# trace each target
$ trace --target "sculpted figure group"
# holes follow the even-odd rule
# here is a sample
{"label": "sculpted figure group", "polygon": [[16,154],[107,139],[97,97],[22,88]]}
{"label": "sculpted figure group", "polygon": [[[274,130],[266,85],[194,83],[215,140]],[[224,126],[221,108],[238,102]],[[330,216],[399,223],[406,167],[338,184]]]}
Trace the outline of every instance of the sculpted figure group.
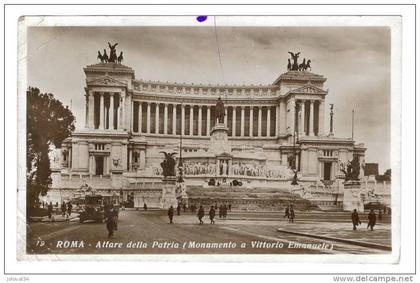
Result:
{"label": "sculpted figure group", "polygon": [[300,53],[301,52],[295,53],[289,51],[288,53],[291,55],[293,61],[293,65],[290,60],[291,59],[288,59],[287,71],[306,71],[306,70],[311,68],[311,61],[310,59],[306,60],[306,58],[304,58],[302,63],[300,64],[298,64],[298,60]]}
{"label": "sculpted figure group", "polygon": [[103,51],[103,55],[98,49],[98,54],[97,59],[101,61],[101,63],[122,63],[123,59],[123,52],[121,51],[119,56],[117,56],[116,51],[116,46],[119,44],[117,43],[113,44],[115,45],[111,45],[108,41],[108,45],[110,50],[110,54],[109,57],[105,48]]}

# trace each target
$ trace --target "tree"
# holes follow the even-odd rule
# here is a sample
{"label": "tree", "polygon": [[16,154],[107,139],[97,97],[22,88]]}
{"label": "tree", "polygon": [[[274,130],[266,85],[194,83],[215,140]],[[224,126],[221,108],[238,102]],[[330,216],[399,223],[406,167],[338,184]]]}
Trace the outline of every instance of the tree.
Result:
{"label": "tree", "polygon": [[50,148],[54,146],[59,149],[63,140],[71,135],[75,128],[74,123],[75,119],[71,111],[66,107],[50,93],[41,93],[38,88],[29,87],[27,91],[27,177],[27,188],[26,193],[27,205],[28,209],[38,202],[39,195],[45,195],[52,182],[49,155]]}

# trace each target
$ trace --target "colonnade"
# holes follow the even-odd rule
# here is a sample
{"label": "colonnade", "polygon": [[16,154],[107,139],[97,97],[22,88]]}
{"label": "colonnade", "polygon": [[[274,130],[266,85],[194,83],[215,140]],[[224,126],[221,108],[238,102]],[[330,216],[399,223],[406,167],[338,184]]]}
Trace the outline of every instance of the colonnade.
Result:
{"label": "colonnade", "polygon": [[119,93],[111,92],[89,92],[87,100],[86,123],[88,128],[101,129],[122,129],[124,124],[124,107],[122,107],[125,103],[125,97]]}
{"label": "colonnade", "polygon": [[[132,131],[136,133],[176,135],[205,136],[209,136],[211,129],[216,123],[214,109],[214,105],[198,105],[134,101],[133,105],[132,126]],[[238,137],[273,137],[278,135],[279,112],[280,110],[278,105],[259,106],[234,106],[226,105],[224,122],[229,130],[229,136]]]}
{"label": "colonnade", "polygon": [[324,128],[324,101],[320,100],[310,100],[300,99],[296,101],[299,107],[296,119],[297,123],[297,130],[300,135],[309,136],[313,136],[323,134]]}

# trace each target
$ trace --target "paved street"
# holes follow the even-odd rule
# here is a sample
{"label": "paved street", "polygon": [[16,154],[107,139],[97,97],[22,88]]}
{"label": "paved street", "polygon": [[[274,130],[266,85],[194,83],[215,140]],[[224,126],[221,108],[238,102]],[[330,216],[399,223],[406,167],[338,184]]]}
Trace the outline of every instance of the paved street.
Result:
{"label": "paved street", "polygon": [[368,254],[389,253],[384,250],[331,240],[322,239],[279,232],[277,229],[323,235],[360,241],[391,245],[391,240],[389,217],[378,223],[374,231],[367,231],[365,222],[360,230],[353,231],[347,213],[328,213],[322,212],[304,213],[297,212],[298,217],[295,223],[290,223],[282,217],[282,213],[231,213],[226,220],[216,218],[216,224],[210,226],[207,214],[205,218],[205,225],[199,225],[196,215],[189,213],[174,217],[174,224],[168,224],[168,219],[165,211],[127,211],[120,211],[118,230],[112,239],[107,238],[106,224],[88,223],[79,224],[76,218],[71,223],[59,222],[42,222],[30,223],[27,228],[28,253],[82,254],[141,253],[195,254],[199,253],[282,254],[320,254],[340,254],[344,253],[359,254]]}

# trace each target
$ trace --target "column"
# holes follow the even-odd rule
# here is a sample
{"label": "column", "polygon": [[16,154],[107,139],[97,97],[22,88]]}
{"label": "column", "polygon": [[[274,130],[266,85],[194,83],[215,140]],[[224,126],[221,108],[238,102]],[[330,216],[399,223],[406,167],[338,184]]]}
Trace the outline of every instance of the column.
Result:
{"label": "column", "polygon": [[280,128],[279,130],[280,125],[279,121],[280,117],[280,107],[278,104],[276,107],[275,124],[275,136],[277,137],[279,136]]}
{"label": "column", "polygon": [[99,125],[99,129],[104,129],[104,94],[102,91],[100,94],[100,107],[99,112],[100,110]]}
{"label": "column", "polygon": [[135,101],[131,100],[130,119],[130,131],[133,132],[134,130],[134,102]]}
{"label": "column", "polygon": [[233,106],[232,113],[232,135],[233,137],[236,136],[236,106]]}
{"label": "column", "polygon": [[132,160],[133,150],[131,149],[129,149],[129,166],[128,170],[129,172],[132,171]]}
{"label": "column", "polygon": [[89,110],[88,120],[88,124],[89,128],[93,129],[94,127],[94,93],[93,91],[89,91],[89,102],[88,100],[89,105],[88,112]]}
{"label": "column", "polygon": [[184,135],[185,133],[185,105],[181,104],[181,135]]}
{"label": "column", "polygon": [[225,107],[224,123],[225,127],[229,126],[228,125],[228,114],[227,107]]}
{"label": "column", "polygon": [[245,106],[241,106],[241,131],[240,133],[241,137],[244,137],[245,121]]}
{"label": "column", "polygon": [[288,125],[290,129],[290,133],[293,135],[295,131],[296,123],[296,118],[295,120],[296,112],[295,114],[296,108],[296,101],[293,97],[290,101],[289,109],[290,111],[290,115],[288,118],[290,118],[290,122],[289,119],[288,120]]}
{"label": "column", "polygon": [[104,158],[105,166],[105,175],[109,175],[110,173],[109,166],[110,168],[109,164],[109,160],[110,160],[109,156],[107,156]]}
{"label": "column", "polygon": [[125,111],[126,113],[125,108],[125,96],[123,96],[122,99],[122,106],[121,110],[122,114],[122,124],[121,128],[124,129],[125,129]]}
{"label": "column", "polygon": [[206,110],[207,114],[207,122],[206,133],[208,137],[210,134],[210,122],[211,114],[210,116],[211,112],[211,106],[207,105],[209,106],[206,106],[207,112]]}
{"label": "column", "polygon": [[140,150],[139,161],[139,165],[140,169],[144,169],[145,167],[145,150]]}
{"label": "column", "polygon": [[260,105],[258,108],[258,137],[261,137],[262,129],[262,108]]}
{"label": "column", "polygon": [[270,137],[271,121],[271,108],[269,105],[267,108],[267,129],[266,136],[269,137]]}
{"label": "column", "polygon": [[313,128],[314,124],[314,100],[311,100],[310,103],[309,120],[309,134],[310,136],[314,136],[314,126]]}
{"label": "column", "polygon": [[324,102],[325,101],[321,100],[319,102],[319,117],[318,121],[319,125],[318,130],[318,136],[323,136],[324,134]]}
{"label": "column", "polygon": [[93,155],[90,155],[89,158],[89,173],[90,175],[94,175],[93,161],[94,159]]}
{"label": "column", "polygon": [[253,137],[253,113],[254,107],[252,106],[250,106],[250,111],[249,120],[250,118],[249,129],[250,133],[249,136],[252,137]]}
{"label": "column", "polygon": [[150,126],[151,116],[151,103],[149,102],[147,102],[147,115],[146,119],[147,127],[147,133],[150,134],[151,124]]}
{"label": "column", "polygon": [[299,129],[299,133],[305,136],[306,135],[305,124],[305,113],[306,115],[305,108],[305,100],[302,100],[300,104],[300,112]]}
{"label": "column", "polygon": [[155,133],[158,134],[159,134],[159,103],[156,103],[155,106]]}
{"label": "column", "polygon": [[114,129],[114,93],[110,93],[110,99],[109,116],[109,129],[115,130]]}
{"label": "column", "polygon": [[172,134],[175,135],[176,135],[176,124],[177,112],[176,114],[177,110],[176,109],[177,105],[175,104],[173,104],[173,108],[172,108],[173,110],[172,117],[173,115],[172,120]]}
{"label": "column", "polygon": [[138,116],[138,132],[141,133],[142,133],[142,102],[140,101],[139,100]]}
{"label": "column", "polygon": [[194,119],[193,121],[194,115],[194,106],[190,105],[190,110],[189,125],[189,135],[193,136],[193,132],[194,128],[193,125]]}
{"label": "column", "polygon": [[202,105],[199,105],[198,116],[198,136],[201,136],[202,134]]}
{"label": "column", "polygon": [[168,126],[168,104],[165,103],[164,106],[164,134],[167,134],[168,132],[168,128],[167,130]]}

